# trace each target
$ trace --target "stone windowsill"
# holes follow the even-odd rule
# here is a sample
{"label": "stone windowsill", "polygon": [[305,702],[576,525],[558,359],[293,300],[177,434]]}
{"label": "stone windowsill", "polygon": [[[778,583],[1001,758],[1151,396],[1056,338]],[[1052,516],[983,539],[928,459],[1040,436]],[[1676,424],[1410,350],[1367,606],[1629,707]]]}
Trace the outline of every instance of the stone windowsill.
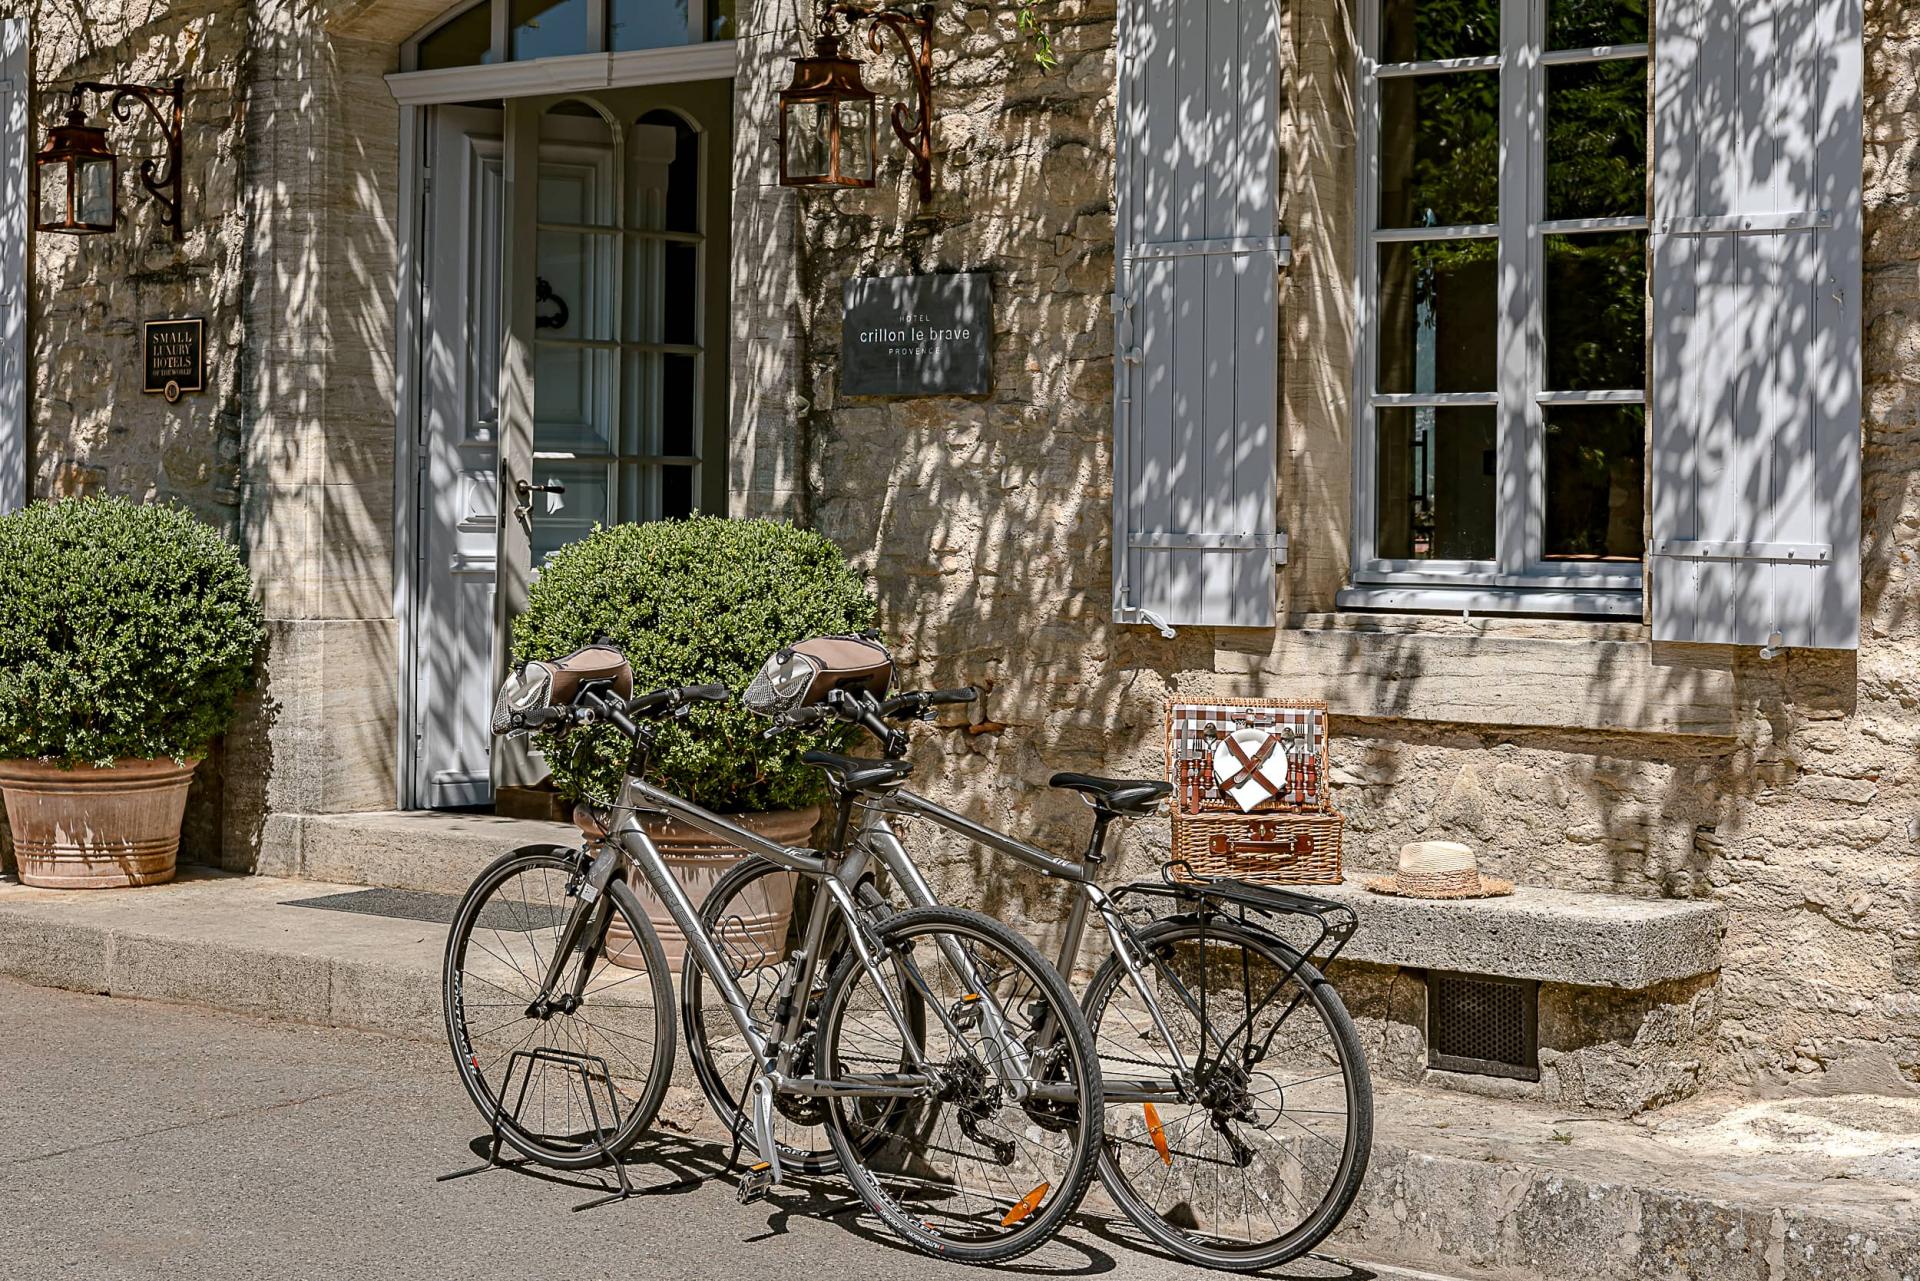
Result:
{"label": "stone windowsill", "polygon": [[1304,892],[1346,903],[1358,913],[1361,925],[1341,957],[1348,960],[1634,990],[1719,970],[1726,910],[1718,904],[1519,887],[1508,897],[1455,900],[1410,899],[1366,891],[1358,875],[1337,886],[1299,886]]}
{"label": "stone windowsill", "polygon": [[1336,715],[1507,727],[1536,727],[1642,733],[1729,736],[1735,731],[1734,680],[1726,647],[1654,644],[1637,625],[1552,621],[1307,615],[1276,631],[1216,632],[1213,667],[1224,678],[1216,693],[1324,699]]}

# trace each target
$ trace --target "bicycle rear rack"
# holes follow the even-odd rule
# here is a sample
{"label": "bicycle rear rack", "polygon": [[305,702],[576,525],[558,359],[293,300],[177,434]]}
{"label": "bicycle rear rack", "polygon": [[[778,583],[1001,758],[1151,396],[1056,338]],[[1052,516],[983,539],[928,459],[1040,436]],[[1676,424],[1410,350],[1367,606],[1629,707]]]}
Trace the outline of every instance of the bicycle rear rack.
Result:
{"label": "bicycle rear rack", "polygon": [[[1318,932],[1309,945],[1298,950],[1301,958],[1285,975],[1290,980],[1303,964],[1311,963],[1323,972],[1342,951],[1360,924],[1358,914],[1348,905],[1292,889],[1257,884],[1233,878],[1199,876],[1186,860],[1173,860],[1163,866],[1161,883],[1135,882],[1117,889],[1110,897],[1117,902],[1129,896],[1172,900],[1183,907],[1198,903],[1211,912],[1237,920],[1241,925],[1256,924],[1273,934],[1279,932],[1266,922],[1249,922],[1248,914],[1293,917],[1313,922]],[[1181,869],[1181,878],[1176,880],[1175,869]]]}
{"label": "bicycle rear rack", "polygon": [[501,1099],[511,1088],[516,1070],[525,1067],[511,1114],[497,1104],[491,1122],[491,1141],[487,1158],[482,1164],[438,1176],[435,1182],[445,1182],[496,1169],[510,1169],[533,1162],[526,1159],[504,1162],[500,1157],[503,1141],[501,1125],[509,1118],[517,1123],[524,1108],[536,1064],[554,1065],[569,1073],[578,1074],[585,1096],[595,1145],[614,1170],[619,1188],[572,1207],[574,1213],[631,1197],[633,1190],[623,1164],[608,1143],[608,1129],[602,1123],[594,1086],[596,1081],[603,1087],[612,1119],[619,1118],[619,1108],[609,1067],[602,1057],[540,1046],[531,1050],[516,1050],[509,1058],[507,1072],[501,1081]]}

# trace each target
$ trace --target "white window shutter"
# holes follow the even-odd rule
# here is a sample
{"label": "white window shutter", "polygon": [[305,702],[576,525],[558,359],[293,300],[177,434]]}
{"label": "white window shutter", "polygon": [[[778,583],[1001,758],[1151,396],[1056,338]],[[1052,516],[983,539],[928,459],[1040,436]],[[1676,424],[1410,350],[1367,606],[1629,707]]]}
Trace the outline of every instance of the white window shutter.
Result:
{"label": "white window shutter", "polygon": [[1860,613],[1860,525],[1862,118],[1862,0],[1669,0],[1656,7],[1652,248],[1652,505],[1648,559],[1655,639],[1814,648],[1856,648]]}
{"label": "white window shutter", "polygon": [[1115,621],[1163,625],[1271,626],[1275,619],[1276,564],[1284,561],[1285,538],[1275,530],[1279,348],[1277,278],[1287,245],[1278,231],[1280,26],[1275,0],[1122,0],[1117,125],[1114,579]]}
{"label": "white window shutter", "polygon": [[30,68],[27,56],[28,25],[25,19],[0,19],[0,92],[0,513],[19,509],[26,502],[27,397],[25,353],[27,296],[28,118]]}

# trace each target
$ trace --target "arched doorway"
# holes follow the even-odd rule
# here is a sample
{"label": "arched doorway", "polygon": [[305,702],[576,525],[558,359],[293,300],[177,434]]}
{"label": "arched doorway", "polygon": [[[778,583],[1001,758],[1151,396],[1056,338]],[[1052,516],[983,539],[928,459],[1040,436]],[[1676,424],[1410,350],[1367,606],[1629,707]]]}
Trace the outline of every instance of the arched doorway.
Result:
{"label": "arched doorway", "polygon": [[[511,624],[544,557],[601,524],[726,510],[726,371],[732,80],[705,79],[438,103],[420,107],[416,500],[395,533],[417,550],[406,668],[413,732],[401,803],[427,809],[488,804],[497,783],[529,781],[543,771],[537,761],[496,754],[486,726]],[[499,48],[569,54],[572,31],[606,45],[614,18],[630,26],[642,9],[628,0],[482,0],[407,45],[418,66],[460,32],[468,66],[423,67],[417,77],[457,77],[453,92],[469,94],[495,74],[509,91],[519,68],[488,61]],[[654,0],[654,33],[674,31],[685,6]],[[501,33],[501,15],[539,19],[530,37],[524,22]],[[661,54],[622,53],[631,67]],[[477,37],[476,12],[488,18],[487,40]]]}

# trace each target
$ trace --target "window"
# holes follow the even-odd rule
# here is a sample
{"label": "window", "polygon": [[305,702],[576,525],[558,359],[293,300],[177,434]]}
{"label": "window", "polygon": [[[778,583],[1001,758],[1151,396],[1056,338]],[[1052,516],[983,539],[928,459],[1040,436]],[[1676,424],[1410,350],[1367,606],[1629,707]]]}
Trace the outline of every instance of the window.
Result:
{"label": "window", "polygon": [[1647,24],[1645,0],[1376,0],[1367,7],[1360,72],[1363,128],[1358,368],[1355,584],[1573,591],[1636,613],[1643,551],[1647,311]]}
{"label": "window", "polygon": [[734,0],[481,0],[452,14],[414,42],[409,70],[432,70],[598,52],[621,52],[672,47],[712,40],[731,40],[734,35]]}

